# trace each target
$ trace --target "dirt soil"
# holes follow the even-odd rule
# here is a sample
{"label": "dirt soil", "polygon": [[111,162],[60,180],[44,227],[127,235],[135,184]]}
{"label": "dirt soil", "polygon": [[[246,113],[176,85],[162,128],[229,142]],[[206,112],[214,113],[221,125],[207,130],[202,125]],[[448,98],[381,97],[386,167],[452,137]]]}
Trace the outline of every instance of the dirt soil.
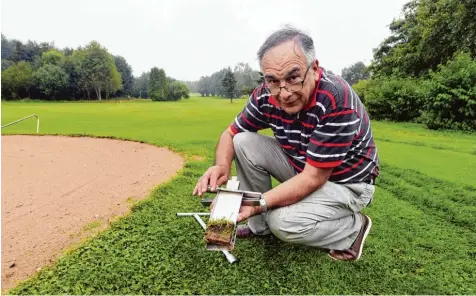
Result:
{"label": "dirt soil", "polygon": [[82,240],[104,228],[115,219],[127,214],[133,202],[147,197],[153,188],[174,176],[184,163],[182,158],[166,149],[134,142],[117,140],[80,137],[32,136],[2,136],[2,211],[2,290],[10,288],[19,280],[24,280],[46,265],[53,263],[67,250],[81,243]]}

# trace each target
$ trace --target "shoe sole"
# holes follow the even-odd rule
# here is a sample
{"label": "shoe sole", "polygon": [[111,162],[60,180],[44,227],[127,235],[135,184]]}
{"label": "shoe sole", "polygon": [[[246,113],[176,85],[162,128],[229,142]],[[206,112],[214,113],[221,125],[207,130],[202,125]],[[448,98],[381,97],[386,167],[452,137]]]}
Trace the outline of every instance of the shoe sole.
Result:
{"label": "shoe sole", "polygon": [[361,257],[363,249],[363,247],[365,243],[365,241],[369,233],[372,226],[372,221],[370,217],[366,215],[364,215],[367,220],[368,218],[368,225],[364,233],[362,240],[362,242],[358,251],[357,256],[355,259],[351,260],[343,260],[335,258],[329,253],[328,254],[329,257],[335,261],[358,261]]}

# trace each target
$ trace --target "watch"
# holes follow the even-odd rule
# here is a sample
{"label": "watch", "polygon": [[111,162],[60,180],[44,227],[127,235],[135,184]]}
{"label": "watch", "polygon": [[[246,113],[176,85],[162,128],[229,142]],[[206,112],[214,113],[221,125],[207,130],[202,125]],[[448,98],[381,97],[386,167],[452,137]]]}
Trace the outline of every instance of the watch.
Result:
{"label": "watch", "polygon": [[263,209],[262,214],[266,213],[268,209],[267,206],[265,199],[264,199],[262,195],[259,201],[260,205]]}

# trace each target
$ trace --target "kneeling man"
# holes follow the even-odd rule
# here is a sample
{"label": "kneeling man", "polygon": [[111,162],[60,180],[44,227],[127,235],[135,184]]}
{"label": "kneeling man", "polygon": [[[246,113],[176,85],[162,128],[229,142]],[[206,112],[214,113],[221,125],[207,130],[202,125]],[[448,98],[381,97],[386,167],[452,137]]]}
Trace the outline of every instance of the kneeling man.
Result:
{"label": "kneeling man", "polygon": [[[328,250],[331,257],[337,260],[358,260],[362,253],[364,242],[371,227],[371,218],[359,212],[371,203],[374,193],[374,183],[378,174],[379,164],[377,150],[373,137],[369,117],[364,106],[350,85],[340,77],[325,72],[315,57],[313,41],[309,36],[290,27],[272,33],[257,52],[265,82],[254,90],[243,110],[239,113],[226,131],[220,137],[216,151],[216,163],[206,171],[197,183],[193,194],[202,196],[209,185],[212,190],[229,180],[232,161],[235,160],[240,189],[263,193],[264,203],[260,206],[241,206],[238,221],[248,220],[247,224],[238,226],[237,236],[242,238],[257,235],[273,234],[283,241],[317,247]],[[264,136],[256,132],[270,127],[274,136]],[[272,189],[271,175],[281,183]]]}

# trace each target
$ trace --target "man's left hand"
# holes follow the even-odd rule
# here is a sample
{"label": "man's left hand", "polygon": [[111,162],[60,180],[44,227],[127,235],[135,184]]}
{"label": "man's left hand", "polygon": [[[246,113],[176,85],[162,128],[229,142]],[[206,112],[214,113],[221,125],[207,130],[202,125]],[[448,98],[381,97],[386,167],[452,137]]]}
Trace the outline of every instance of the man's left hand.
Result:
{"label": "man's left hand", "polygon": [[247,219],[252,216],[259,214],[263,211],[262,210],[261,206],[241,206],[239,212],[237,219],[237,222],[240,222]]}
{"label": "man's left hand", "polygon": [[[262,210],[261,206],[245,206],[245,205],[240,207],[239,213],[237,217],[237,222],[240,222],[247,219],[252,216],[259,214],[263,211]],[[216,202],[216,198],[214,198],[210,206],[210,212],[212,212]]]}

